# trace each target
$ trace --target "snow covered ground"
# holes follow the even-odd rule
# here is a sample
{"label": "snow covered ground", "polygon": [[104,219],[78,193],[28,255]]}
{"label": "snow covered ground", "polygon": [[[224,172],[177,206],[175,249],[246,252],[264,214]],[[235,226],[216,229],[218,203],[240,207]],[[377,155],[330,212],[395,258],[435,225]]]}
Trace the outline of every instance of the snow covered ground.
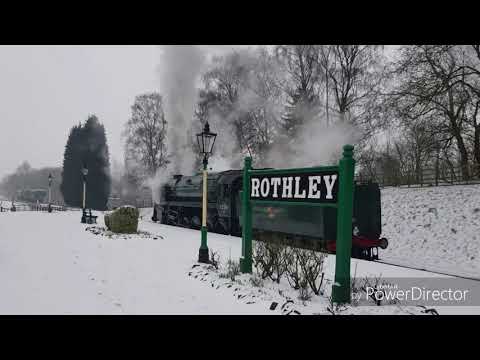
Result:
{"label": "snow covered ground", "polygon": [[456,274],[460,274],[480,278],[480,185],[444,186],[425,188],[387,188],[382,190],[382,227],[383,235],[389,239],[389,247],[380,253],[383,260],[424,268],[434,271],[441,271]]}
{"label": "snow covered ground", "polygon": [[[255,288],[249,284],[249,275],[240,275],[234,282],[221,278],[218,271],[214,271],[203,265],[195,267],[201,235],[198,231],[157,224],[147,221],[152,212],[142,210],[143,219],[140,223],[141,235],[110,236],[101,230],[103,226],[103,216],[99,213],[99,225],[81,225],[79,212],[46,213],[42,212],[0,213],[0,314],[282,314],[298,312],[302,314],[329,314],[327,297],[318,296],[304,304],[297,298],[297,294],[284,281],[279,285],[266,281],[262,288]],[[352,260],[352,276],[356,268],[357,279],[363,276],[404,277],[438,277],[438,275],[359,260]],[[236,260],[241,256],[241,238],[209,233],[208,238],[209,248],[219,253],[223,264],[230,258]],[[348,307],[342,310],[341,314],[422,314],[422,308],[393,305]],[[334,274],[334,256],[328,256],[325,265],[326,292],[329,292]],[[479,307],[449,307],[436,310],[440,313],[480,313]],[[269,310],[273,301],[279,303],[275,310]],[[480,286],[480,283],[471,282],[471,287]]]}

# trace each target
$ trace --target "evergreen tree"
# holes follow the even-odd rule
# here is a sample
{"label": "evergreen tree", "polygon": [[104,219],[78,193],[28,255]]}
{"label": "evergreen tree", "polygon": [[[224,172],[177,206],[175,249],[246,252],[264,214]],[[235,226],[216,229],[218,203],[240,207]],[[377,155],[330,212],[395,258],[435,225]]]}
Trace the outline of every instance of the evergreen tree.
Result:
{"label": "evergreen tree", "polygon": [[298,89],[288,97],[285,113],[282,117],[282,124],[286,134],[290,136],[295,136],[298,128],[304,125],[319,113],[319,107],[317,97],[314,93],[309,94],[301,89]]}
{"label": "evergreen tree", "polygon": [[79,125],[72,128],[66,145],[64,156],[61,190],[66,204],[77,207],[82,207],[83,185],[81,171],[84,163],[89,170],[87,180],[86,207],[98,210],[105,210],[110,192],[111,187],[109,154],[104,125],[100,124],[96,116],[92,114],[83,126]]}
{"label": "evergreen tree", "polygon": [[81,142],[81,125],[79,124],[71,129],[65,148],[62,175],[62,182],[60,187],[65,203],[70,206],[77,207],[82,207],[82,193],[81,164],[80,152],[79,150]]}
{"label": "evergreen tree", "polygon": [[87,194],[86,207],[99,210],[106,210],[108,198],[110,195],[111,186],[110,169],[108,145],[107,145],[105,129],[103,125],[99,123],[97,117],[93,115],[89,117],[85,125],[82,130],[82,149],[81,151],[82,161],[85,162],[89,170],[87,178]]}

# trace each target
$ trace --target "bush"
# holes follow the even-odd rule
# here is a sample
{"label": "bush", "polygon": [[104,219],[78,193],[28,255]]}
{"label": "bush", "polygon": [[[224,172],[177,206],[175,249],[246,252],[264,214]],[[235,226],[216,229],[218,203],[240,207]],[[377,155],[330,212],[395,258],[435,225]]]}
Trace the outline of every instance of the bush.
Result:
{"label": "bush", "polygon": [[286,265],[286,269],[287,279],[291,287],[296,290],[299,290],[301,286],[300,284],[302,280],[302,275],[300,266],[299,261],[298,252],[301,250],[294,248],[289,248],[286,253],[286,259],[285,257]]}
{"label": "bush", "polygon": [[262,279],[270,278],[273,281],[279,283],[281,278],[286,270],[286,263],[285,261],[287,253],[287,248],[282,241],[274,240],[275,241],[263,242],[257,241],[254,248],[253,259],[255,267],[260,271]]}
{"label": "bush", "polygon": [[257,274],[259,273],[256,273],[251,276],[250,281],[254,287],[263,287],[264,283],[262,277]]}
{"label": "bush", "polygon": [[240,274],[240,266],[239,262],[234,261],[230,259],[227,262],[226,267],[226,271],[221,273],[220,276],[222,278],[228,278],[232,281],[235,281],[235,277]]}
{"label": "bush", "polygon": [[217,270],[219,269],[220,263],[220,258],[217,252],[214,252],[212,249],[210,252],[210,264]]}
{"label": "bush", "polygon": [[311,299],[312,295],[308,284],[306,280],[303,279],[300,283],[299,286],[298,291],[299,289],[299,299],[303,301],[306,301]]}
{"label": "bush", "polygon": [[[313,292],[317,295],[319,295],[322,285],[324,276],[323,269],[324,261],[326,257],[326,254],[321,252],[317,252],[313,250],[301,250],[301,249],[297,251],[298,260],[302,273],[302,279],[306,281],[310,287]],[[321,276],[320,282],[318,284],[318,278]]]}
{"label": "bush", "polygon": [[109,230],[115,233],[136,233],[138,228],[139,210],[131,206],[123,206],[104,216],[104,220],[105,224]]}
{"label": "bush", "polygon": [[265,242],[256,241],[254,246],[253,257],[254,264],[260,275],[258,279],[251,279],[252,283],[268,278],[279,283],[282,276],[286,274],[287,279],[291,287],[300,291],[300,299],[307,300],[311,298],[310,290],[316,295],[320,294],[322,288],[324,276],[323,267],[326,254],[318,251],[295,248],[289,246],[283,241],[276,240]]}
{"label": "bush", "polygon": [[273,275],[273,264],[271,259],[267,250],[266,244],[264,242],[256,241],[253,251],[252,257],[254,265],[259,272],[262,279],[265,279]]}

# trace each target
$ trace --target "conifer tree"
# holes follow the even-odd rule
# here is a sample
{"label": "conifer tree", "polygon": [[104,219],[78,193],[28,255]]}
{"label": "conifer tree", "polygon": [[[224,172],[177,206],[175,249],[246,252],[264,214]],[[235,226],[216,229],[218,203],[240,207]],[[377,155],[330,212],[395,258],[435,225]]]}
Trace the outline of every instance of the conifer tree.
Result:
{"label": "conifer tree", "polygon": [[62,182],[60,188],[62,194],[65,202],[67,205],[75,207],[81,207],[82,195],[81,191],[82,187],[81,170],[81,162],[79,150],[81,134],[81,125],[79,124],[71,129],[65,148],[62,175]]}
{"label": "conifer tree", "polygon": [[65,148],[63,166],[61,190],[66,204],[70,206],[82,207],[82,200],[83,184],[81,171],[84,164],[88,167],[87,184],[86,207],[98,210],[105,210],[107,207],[107,203],[111,187],[109,154],[104,125],[100,124],[96,116],[93,115],[89,117],[84,125],[79,125],[72,128]]}

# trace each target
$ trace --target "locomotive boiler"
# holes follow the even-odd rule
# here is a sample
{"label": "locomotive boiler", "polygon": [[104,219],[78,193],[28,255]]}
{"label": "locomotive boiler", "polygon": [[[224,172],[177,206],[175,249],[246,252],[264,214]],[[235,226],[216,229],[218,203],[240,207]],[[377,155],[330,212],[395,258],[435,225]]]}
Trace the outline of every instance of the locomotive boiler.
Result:
{"label": "locomotive boiler", "polygon": [[[317,249],[334,253],[336,248],[336,209],[304,206],[254,206],[252,207],[253,233],[255,240],[266,241],[280,239],[300,247]],[[160,202],[155,204],[152,220],[165,224],[196,229],[201,229],[202,209],[202,177],[200,173],[193,176],[174,175],[169,182],[159,189]],[[378,259],[378,247],[385,249],[388,245],[387,239],[381,237],[381,200],[379,185],[371,182],[362,184],[355,182],[352,227],[352,256],[369,260]],[[225,172],[209,173],[207,187],[207,225],[208,231],[235,236],[241,236],[241,210],[242,170],[230,170]]]}

